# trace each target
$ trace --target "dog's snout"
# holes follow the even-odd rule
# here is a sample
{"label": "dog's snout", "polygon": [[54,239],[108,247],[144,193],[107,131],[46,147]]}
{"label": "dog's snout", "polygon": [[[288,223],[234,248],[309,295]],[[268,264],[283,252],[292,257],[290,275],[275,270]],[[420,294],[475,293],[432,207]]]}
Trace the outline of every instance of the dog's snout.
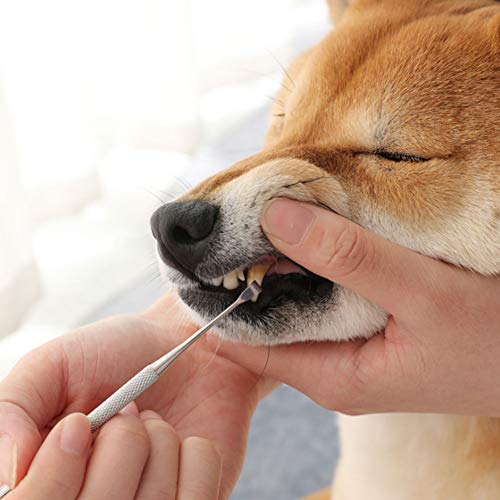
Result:
{"label": "dog's snout", "polygon": [[151,219],[151,226],[153,234],[159,244],[159,248],[163,258],[169,265],[179,268],[179,264],[184,269],[192,272],[204,257],[213,233],[219,211],[218,207],[203,201],[196,200],[187,202],[175,202],[169,203],[156,210]]}

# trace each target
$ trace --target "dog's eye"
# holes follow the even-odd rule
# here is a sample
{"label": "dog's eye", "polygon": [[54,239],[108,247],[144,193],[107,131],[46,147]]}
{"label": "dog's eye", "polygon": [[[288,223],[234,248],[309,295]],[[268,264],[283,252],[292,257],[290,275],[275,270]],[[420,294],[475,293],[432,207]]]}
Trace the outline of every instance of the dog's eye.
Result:
{"label": "dog's eye", "polygon": [[409,154],[395,152],[383,150],[379,150],[374,153],[378,156],[394,162],[414,162],[412,163],[421,162],[425,162],[429,160],[426,158]]}
{"label": "dog's eye", "polygon": [[285,117],[285,113],[277,113],[272,115],[274,116],[272,117],[276,117],[283,118]]}

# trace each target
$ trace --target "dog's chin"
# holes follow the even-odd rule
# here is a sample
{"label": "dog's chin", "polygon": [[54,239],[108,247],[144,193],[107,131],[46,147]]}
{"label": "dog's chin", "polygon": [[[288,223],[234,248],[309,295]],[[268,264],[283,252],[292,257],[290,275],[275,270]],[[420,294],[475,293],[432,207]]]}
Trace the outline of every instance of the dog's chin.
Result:
{"label": "dog's chin", "polygon": [[[308,273],[307,275],[295,274],[280,276],[275,275],[266,277],[262,286],[263,290],[256,302],[248,302],[240,306],[218,324],[218,329],[222,336],[230,340],[257,345],[283,344],[307,340],[320,322],[324,314],[333,307],[338,289],[337,285],[321,277]],[[227,290],[221,287],[213,287],[199,282],[190,286],[179,286],[178,291],[182,300],[205,321],[217,315],[234,302],[246,285],[242,284],[235,290]]]}

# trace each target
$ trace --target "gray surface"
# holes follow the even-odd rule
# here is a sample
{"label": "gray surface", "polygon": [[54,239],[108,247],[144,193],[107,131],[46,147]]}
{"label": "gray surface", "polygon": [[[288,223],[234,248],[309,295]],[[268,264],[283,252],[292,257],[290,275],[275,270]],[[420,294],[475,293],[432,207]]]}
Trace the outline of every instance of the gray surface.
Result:
{"label": "gray surface", "polygon": [[338,455],[337,436],[333,414],[321,408],[302,394],[284,385],[273,393],[260,404],[252,421],[247,454],[242,475],[231,497],[232,500],[286,500],[295,499],[329,485],[333,477],[333,467]]}
{"label": "gray surface", "polygon": [[[338,454],[337,439],[333,414],[319,407],[305,396],[288,387],[281,387],[262,402],[258,408],[251,425],[248,450],[242,474],[230,500],[293,500],[328,485],[332,481],[334,464]],[[229,136],[217,143],[209,145],[201,150],[195,161],[195,168],[184,178],[192,184],[209,175],[258,150],[266,128],[267,112],[261,111],[234,129]],[[137,283],[95,312],[87,321],[93,321],[113,314],[137,312],[143,310],[161,294],[159,281],[146,276]]]}

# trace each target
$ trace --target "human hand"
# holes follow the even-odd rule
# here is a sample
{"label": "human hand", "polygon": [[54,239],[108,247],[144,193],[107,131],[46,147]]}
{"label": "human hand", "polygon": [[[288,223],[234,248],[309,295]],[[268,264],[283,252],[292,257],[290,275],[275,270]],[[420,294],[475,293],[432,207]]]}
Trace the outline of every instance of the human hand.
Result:
{"label": "human hand", "polygon": [[[0,484],[16,485],[25,475],[42,442],[55,424],[66,415],[77,412],[88,413],[143,367],[174,347],[198,329],[174,293],[167,295],[144,314],[131,316],[118,316],[84,327],[44,345],[25,356],[0,384]],[[136,400],[139,410],[154,410],[173,427],[182,441],[191,436],[198,436],[214,443],[222,458],[222,475],[219,498],[227,498],[237,479],[243,461],[250,418],[260,397],[272,387],[273,382],[259,378],[252,372],[228,360],[213,356],[213,350],[205,339],[201,339],[176,361],[158,382]]]}
{"label": "human hand", "polygon": [[194,437],[187,438],[181,443],[175,430],[156,413],[147,410],[140,413],[133,403],[102,427],[92,447],[89,421],[84,415],[76,413],[64,418],[48,435],[35,457],[26,476],[9,496],[9,500],[40,500],[49,498],[54,500],[128,498],[139,500],[150,500],[156,498],[176,498],[180,500],[199,499],[218,499],[221,459],[211,441]]}
{"label": "human hand", "polygon": [[[390,314],[385,330],[369,339],[341,343],[329,342],[271,347],[265,374],[293,386],[327,408],[353,414],[399,411],[456,413],[500,417],[500,278],[481,276],[416,253],[388,241],[337,215],[311,205],[281,199],[270,202],[261,225],[273,245],[294,261],[315,273],[351,289],[382,308]],[[261,369],[262,359],[268,356],[268,349],[251,347],[224,342],[217,354],[256,371]],[[298,221],[310,222],[301,226]],[[309,211],[305,216],[298,211]]]}

